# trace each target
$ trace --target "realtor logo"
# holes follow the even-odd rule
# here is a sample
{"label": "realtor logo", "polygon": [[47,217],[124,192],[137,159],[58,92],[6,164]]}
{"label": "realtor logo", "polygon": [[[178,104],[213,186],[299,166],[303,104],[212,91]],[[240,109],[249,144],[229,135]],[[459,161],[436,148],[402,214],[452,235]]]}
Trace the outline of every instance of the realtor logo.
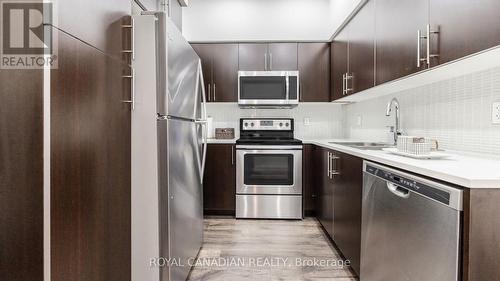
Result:
{"label": "realtor logo", "polygon": [[55,53],[57,40],[53,37],[54,11],[54,3],[51,1],[38,0],[26,1],[0,1],[1,29],[0,27],[1,37],[0,68],[5,69],[38,69],[46,67],[57,68],[57,57]]}

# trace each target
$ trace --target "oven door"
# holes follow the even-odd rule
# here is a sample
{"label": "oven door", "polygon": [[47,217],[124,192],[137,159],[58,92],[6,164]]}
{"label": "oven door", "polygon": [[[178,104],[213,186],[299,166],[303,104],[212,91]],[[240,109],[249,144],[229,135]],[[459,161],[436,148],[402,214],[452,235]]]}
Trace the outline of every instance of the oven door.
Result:
{"label": "oven door", "polygon": [[236,182],[236,194],[286,194],[291,195],[295,194],[299,195],[302,194],[302,148],[281,147],[277,146],[276,147],[263,149],[259,148],[253,149],[237,148],[237,152],[236,165],[237,169]]}

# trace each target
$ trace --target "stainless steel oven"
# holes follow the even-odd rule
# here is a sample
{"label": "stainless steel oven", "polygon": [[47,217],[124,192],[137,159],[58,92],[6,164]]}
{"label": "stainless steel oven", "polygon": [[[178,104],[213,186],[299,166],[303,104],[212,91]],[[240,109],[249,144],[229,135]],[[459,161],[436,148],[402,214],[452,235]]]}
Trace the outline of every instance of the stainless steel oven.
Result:
{"label": "stainless steel oven", "polygon": [[238,103],[240,107],[293,107],[298,105],[299,101],[299,71],[238,71]]}
{"label": "stainless steel oven", "polygon": [[236,218],[286,219],[302,219],[302,209],[302,141],[294,139],[294,120],[290,118],[241,118],[240,123],[240,138],[236,142]]}
{"label": "stainless steel oven", "polygon": [[237,169],[236,180],[236,190],[237,194],[262,194],[285,195],[302,195],[302,146],[296,146],[250,145],[237,146],[236,153],[236,165]]}

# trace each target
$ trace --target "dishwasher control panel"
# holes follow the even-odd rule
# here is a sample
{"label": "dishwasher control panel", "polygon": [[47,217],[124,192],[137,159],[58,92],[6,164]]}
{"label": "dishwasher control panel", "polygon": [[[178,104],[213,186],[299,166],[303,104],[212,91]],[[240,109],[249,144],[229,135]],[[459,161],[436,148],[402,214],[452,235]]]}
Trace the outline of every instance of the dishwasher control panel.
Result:
{"label": "dishwasher control panel", "polygon": [[431,186],[421,181],[417,181],[408,177],[403,176],[395,173],[380,169],[374,166],[367,164],[365,168],[365,172],[373,175],[411,191],[424,195],[449,206],[450,202],[450,193],[444,190],[439,189]]}

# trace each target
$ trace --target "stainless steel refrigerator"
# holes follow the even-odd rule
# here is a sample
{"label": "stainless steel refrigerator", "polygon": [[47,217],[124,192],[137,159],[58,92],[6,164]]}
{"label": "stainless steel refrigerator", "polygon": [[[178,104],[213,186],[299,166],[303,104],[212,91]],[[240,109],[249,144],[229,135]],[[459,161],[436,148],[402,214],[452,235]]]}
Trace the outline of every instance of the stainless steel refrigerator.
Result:
{"label": "stainless steel refrigerator", "polygon": [[[190,264],[195,260],[202,243],[203,223],[202,183],[206,154],[206,119],[205,98],[200,59],[173,23],[164,12],[146,12],[133,18],[133,95],[134,108],[132,120],[132,178],[132,277],[138,280],[184,281],[190,272]],[[151,263],[150,259],[157,255],[165,260]],[[159,279],[155,279],[157,273]]]}

